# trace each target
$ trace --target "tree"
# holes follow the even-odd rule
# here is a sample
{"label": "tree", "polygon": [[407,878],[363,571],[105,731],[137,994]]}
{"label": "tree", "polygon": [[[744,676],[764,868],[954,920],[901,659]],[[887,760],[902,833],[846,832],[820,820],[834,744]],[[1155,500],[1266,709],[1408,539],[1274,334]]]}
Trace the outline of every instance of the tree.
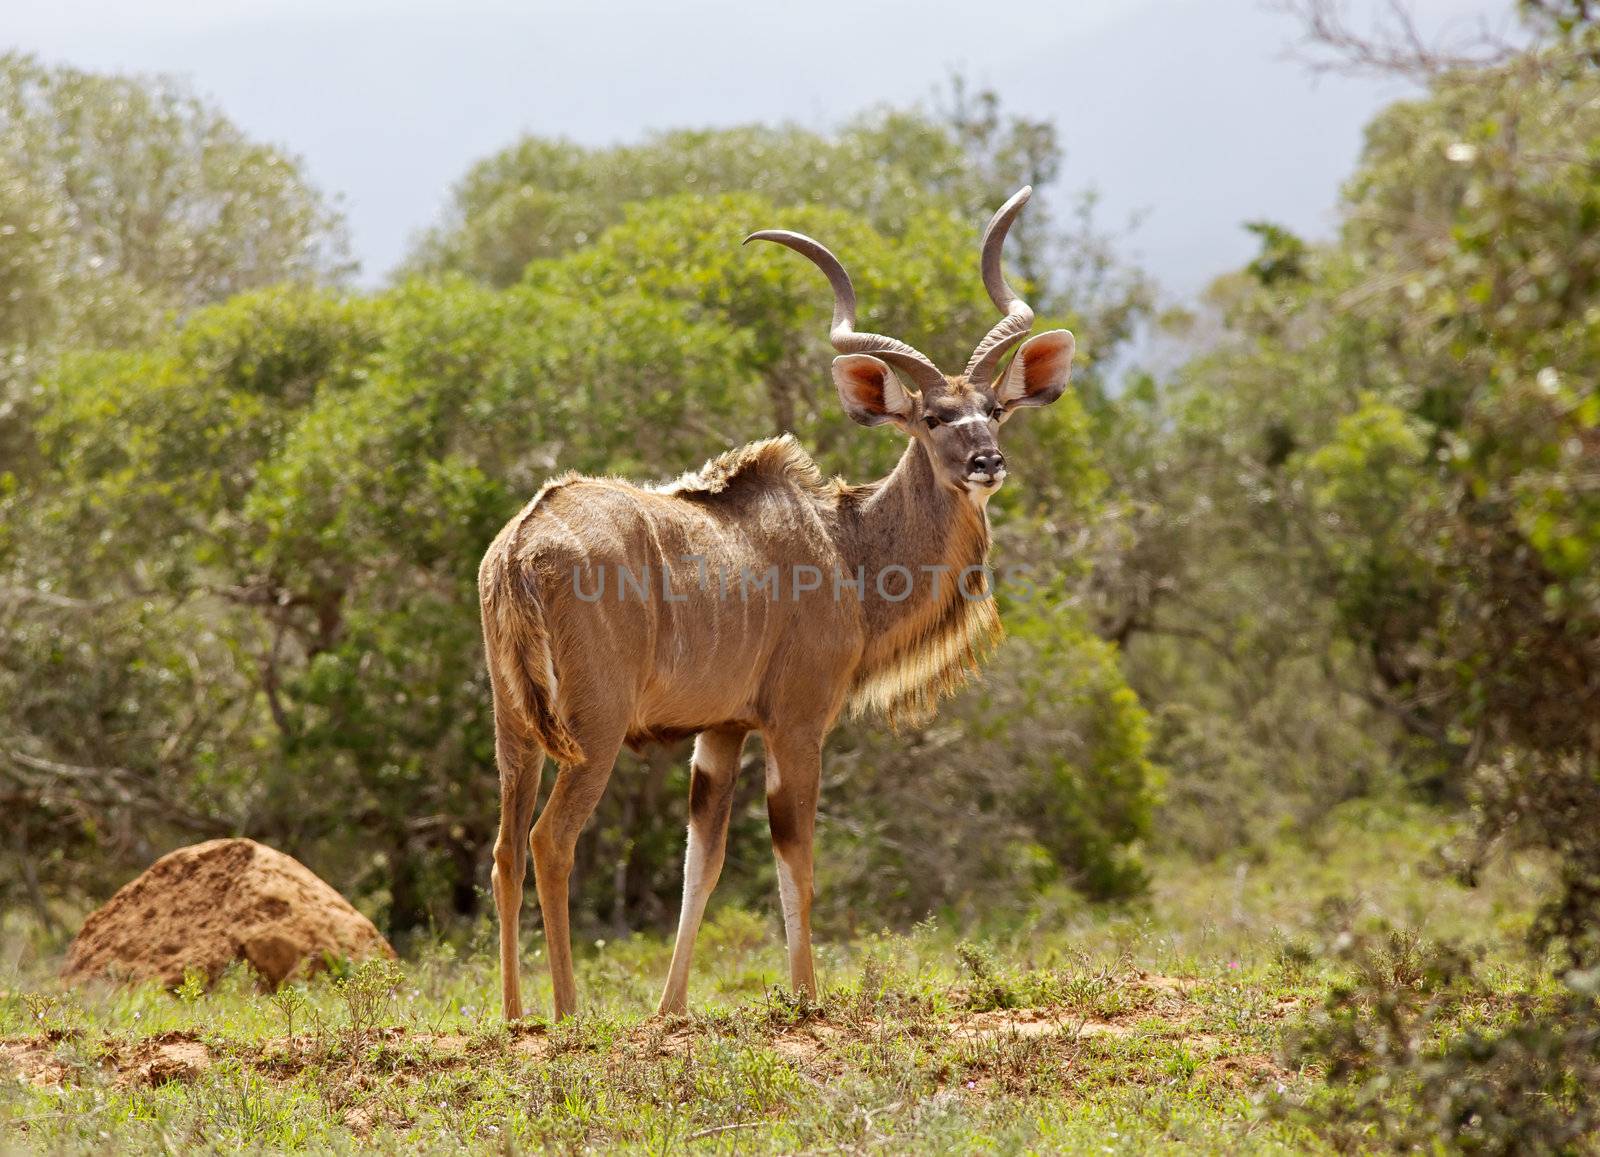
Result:
{"label": "tree", "polygon": [[325,285],[349,272],[343,217],[309,182],[298,159],[245,137],[224,115],[170,78],[103,75],[45,65],[31,55],[0,53],[0,463],[19,477],[39,466],[31,425],[31,389],[41,371],[61,349],[121,346],[151,339],[163,319],[251,288],[282,282]]}
{"label": "tree", "polygon": [[[1346,189],[1343,226],[1336,243],[1312,247],[1276,229],[1261,229],[1263,257],[1213,291],[1226,328],[1218,347],[1191,363],[1146,418],[1136,393],[1124,408],[1156,448],[1131,446],[1112,469],[1138,483],[1137,565],[1107,573],[1106,619],[1135,644],[1136,684],[1168,700],[1202,698],[1207,662],[1175,656],[1156,641],[1164,632],[1194,639],[1226,660],[1230,683],[1265,697],[1282,685],[1262,656],[1325,656],[1319,718],[1354,711],[1359,732],[1370,708],[1393,730],[1370,730],[1433,798],[1482,799],[1486,835],[1512,830],[1561,852],[1569,884],[1546,926],[1585,951],[1600,856],[1573,821],[1600,793],[1600,485],[1593,465],[1600,442],[1600,264],[1596,28],[1577,21],[1481,64],[1440,67],[1441,53],[1332,40],[1360,64],[1414,67],[1428,93],[1390,107],[1371,124],[1360,166]],[[1271,743],[1288,746],[1287,726]]]}
{"label": "tree", "polygon": [[221,113],[171,79],[102,75],[42,64],[34,57],[12,52],[0,57],[0,267],[7,272],[5,301],[0,303],[0,345],[34,345],[61,333],[81,342],[117,341],[140,335],[167,309],[187,310],[248,289],[284,281],[327,282],[349,271],[342,219],[309,183],[298,159],[249,139]]}
{"label": "tree", "polygon": [[[626,217],[628,206],[686,193],[707,197],[751,193],[773,204],[788,222],[794,209],[826,206],[862,219],[887,238],[906,241],[914,224],[941,210],[971,230],[1025,182],[1041,189],[1012,235],[1012,271],[1031,286],[1042,313],[1079,316],[1101,359],[1128,338],[1152,304],[1151,286],[1094,224],[1092,193],[1078,196],[1059,220],[1051,212],[1063,156],[1053,125],[1005,114],[992,91],[972,92],[957,78],[933,108],[881,109],[857,117],[830,135],[788,125],[669,131],[634,145],[587,149],[566,141],[529,137],[475,164],[456,186],[441,224],[421,235],[407,263],[406,272],[458,272],[501,287],[517,281],[530,263],[583,248]],[[976,251],[976,238],[962,242],[960,257]]]}

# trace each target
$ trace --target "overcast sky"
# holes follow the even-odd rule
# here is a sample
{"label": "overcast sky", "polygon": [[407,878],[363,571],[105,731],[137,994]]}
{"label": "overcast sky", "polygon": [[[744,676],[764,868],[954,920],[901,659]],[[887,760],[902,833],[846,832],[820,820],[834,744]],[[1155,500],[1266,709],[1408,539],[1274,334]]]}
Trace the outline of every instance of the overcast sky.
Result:
{"label": "overcast sky", "polygon": [[[871,104],[925,99],[954,70],[1001,93],[1008,110],[1056,121],[1067,150],[1066,186],[1098,188],[1106,226],[1143,216],[1128,247],[1174,296],[1191,293],[1253,252],[1239,222],[1266,217],[1315,236],[1330,231],[1338,186],[1354,162],[1364,121],[1407,90],[1393,81],[1314,75],[1284,55],[1298,27],[1258,0],[1012,0],[1007,5],[858,0],[796,2],[491,0],[459,4],[390,0],[63,0],[30,6],[6,0],[0,43],[79,67],[181,73],[250,132],[302,154],[319,184],[342,197],[366,281],[378,280],[400,258],[414,232],[435,218],[453,181],[476,159],[530,131],[594,144],[630,140],[656,128],[787,120],[824,128]],[[1503,27],[1508,0],[1423,0],[1415,6],[1425,27],[1459,29],[1485,16]]]}

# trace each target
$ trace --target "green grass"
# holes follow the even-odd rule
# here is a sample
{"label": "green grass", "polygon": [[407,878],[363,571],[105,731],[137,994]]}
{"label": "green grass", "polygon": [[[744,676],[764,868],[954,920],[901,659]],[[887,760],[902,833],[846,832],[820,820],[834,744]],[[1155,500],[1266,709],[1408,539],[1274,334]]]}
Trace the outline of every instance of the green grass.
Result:
{"label": "green grass", "polygon": [[[133,1152],[189,1149],[450,1151],[455,1149],[697,1151],[1301,1152],[1323,1144],[1280,1107],[1318,1096],[1318,1074],[1285,1067],[1284,1036],[1319,1005],[1331,974],[1318,942],[1330,902],[1434,936],[1464,936],[1496,953],[1508,988],[1530,983],[1535,971],[1512,950],[1541,881],[1529,864],[1502,864],[1471,892],[1426,869],[1432,848],[1450,832],[1423,814],[1350,811],[1313,844],[1287,843],[1267,856],[1212,864],[1158,863],[1149,901],[1117,910],[1094,909],[1065,892],[1040,896],[1032,920],[1003,929],[953,931],[934,920],[909,932],[818,945],[825,994],[813,1005],[783,991],[778,922],[734,909],[715,910],[698,949],[690,1018],[663,1022],[651,1016],[671,947],[656,936],[584,944],[578,976],[584,1015],[563,1024],[501,1025],[490,924],[456,947],[442,941],[401,965],[372,964],[268,996],[240,969],[211,989],[65,989],[52,979],[60,949],[11,929],[0,984],[0,1149]],[[524,974],[536,1009],[549,1007],[538,933],[528,937]]]}

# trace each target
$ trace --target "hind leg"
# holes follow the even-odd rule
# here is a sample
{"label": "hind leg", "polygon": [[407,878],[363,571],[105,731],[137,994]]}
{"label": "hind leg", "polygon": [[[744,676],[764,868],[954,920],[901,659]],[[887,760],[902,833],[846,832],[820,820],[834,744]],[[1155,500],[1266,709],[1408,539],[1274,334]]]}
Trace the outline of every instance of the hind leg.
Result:
{"label": "hind leg", "polygon": [[496,755],[501,787],[500,827],[494,847],[491,884],[498,917],[503,1015],[510,1021],[522,1016],[519,969],[519,924],[527,860],[527,842],[538,795],[544,760],[542,749],[521,728],[508,705],[495,696]]}
{"label": "hind leg", "polygon": [[558,1020],[572,1014],[577,1007],[569,924],[569,884],[577,840],[604,792],[622,742],[623,730],[620,725],[602,730],[590,727],[577,737],[589,758],[578,764],[562,766],[550,798],[541,813],[531,836],[536,885],[543,917],[554,995],[555,1016]]}

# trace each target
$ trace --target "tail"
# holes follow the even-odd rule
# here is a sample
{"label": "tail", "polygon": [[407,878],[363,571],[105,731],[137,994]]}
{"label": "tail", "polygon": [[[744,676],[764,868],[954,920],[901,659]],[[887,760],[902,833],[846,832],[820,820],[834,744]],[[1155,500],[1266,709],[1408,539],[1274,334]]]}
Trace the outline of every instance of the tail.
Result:
{"label": "tail", "polygon": [[558,684],[544,611],[536,586],[496,543],[484,560],[479,577],[480,601],[488,664],[497,686],[541,747],[560,764],[575,764],[583,761],[583,750],[564,722],[559,707]]}

